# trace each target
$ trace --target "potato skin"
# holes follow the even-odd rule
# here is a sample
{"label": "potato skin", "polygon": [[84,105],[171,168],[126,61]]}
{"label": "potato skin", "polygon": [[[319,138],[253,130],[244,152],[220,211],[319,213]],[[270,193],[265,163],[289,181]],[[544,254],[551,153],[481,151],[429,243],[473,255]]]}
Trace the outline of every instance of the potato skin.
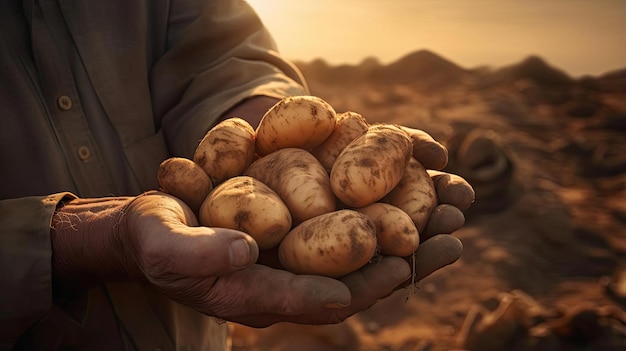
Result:
{"label": "potato skin", "polygon": [[393,205],[401,209],[411,217],[420,233],[424,230],[428,221],[432,211],[437,205],[437,196],[432,179],[425,168],[415,158],[411,157],[402,178],[397,185],[382,201]]}
{"label": "potato skin", "polygon": [[293,96],[282,99],[266,112],[262,118],[256,130],[256,151],[261,157],[283,148],[301,148],[309,151],[321,144],[325,139],[329,137],[335,128],[336,120],[336,113],[332,106],[322,99],[315,96]]}
{"label": "potato skin", "polygon": [[248,176],[237,176],[226,180],[220,184],[208,195],[203,203],[199,212],[199,221],[202,226],[228,228],[243,231],[255,239],[260,249],[266,249],[276,246],[290,230],[292,225],[292,219],[288,209],[276,193],[260,181]]}
{"label": "potato skin", "polygon": [[280,244],[278,252],[279,259],[283,267],[287,270],[297,274],[314,274],[337,278],[357,270],[369,262],[375,253],[377,244],[376,239],[375,226],[368,216],[353,210],[339,210],[312,218],[300,224],[291,230]]}
{"label": "potato skin", "polygon": [[412,148],[411,140],[405,132],[397,126],[389,124],[376,124],[369,127],[366,132],[351,142],[341,153],[337,158],[331,170],[330,177],[331,186],[334,193],[343,204],[356,208],[366,206],[379,200],[391,191],[401,179],[411,156]]}
{"label": "potato skin", "polygon": [[209,130],[196,148],[195,152],[193,156],[193,161],[202,167],[209,176],[213,184],[216,185],[229,178],[240,175],[250,164],[253,160],[255,156],[255,132],[253,127],[246,121],[237,117],[233,117],[222,121]]}
{"label": "potato skin", "polygon": [[420,241],[420,235],[412,219],[407,213],[395,206],[389,204],[377,202],[355,210],[366,215],[375,223],[377,242],[380,249],[380,254],[404,257],[411,255],[418,248]]}
{"label": "potato skin", "polygon": [[213,187],[211,180],[201,167],[189,159],[180,157],[172,157],[165,160],[161,163],[157,172],[157,177],[159,185],[162,191],[178,198],[184,202],[197,214],[202,203]]}
{"label": "potato skin", "polygon": [[291,211],[294,225],[316,216],[336,210],[336,200],[331,190],[329,176],[317,159],[308,151],[297,148],[284,148],[256,160],[249,167],[244,174],[255,178],[266,184],[277,193]]}
{"label": "potato skin", "polygon": [[352,111],[348,111],[337,115],[337,120],[335,128],[331,135],[320,145],[311,151],[311,152],[320,162],[329,173],[336,159],[346,146],[360,135],[367,131],[369,125],[362,115]]}

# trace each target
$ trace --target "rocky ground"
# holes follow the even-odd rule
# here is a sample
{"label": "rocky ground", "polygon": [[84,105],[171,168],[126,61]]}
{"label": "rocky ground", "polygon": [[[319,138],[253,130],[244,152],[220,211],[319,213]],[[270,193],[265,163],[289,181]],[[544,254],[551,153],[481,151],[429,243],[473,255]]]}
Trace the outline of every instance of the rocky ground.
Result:
{"label": "rocky ground", "polygon": [[[399,350],[406,351],[429,350],[626,350],[626,141],[626,71],[613,72],[604,76],[573,79],[535,56],[514,65],[495,70],[487,69],[465,70],[430,52],[420,51],[385,67],[372,60],[366,60],[359,66],[328,67],[323,61],[298,64],[309,79],[312,94],[324,98],[339,112],[351,110],[361,113],[369,122],[390,122],[423,129],[448,146],[450,153],[449,171],[462,175],[474,186],[477,194],[476,203],[466,213],[466,225],[455,234],[465,243],[462,259],[419,282],[417,289],[400,291],[367,310],[338,325],[324,326],[302,326],[283,324],[259,330],[234,325],[233,349],[237,351],[266,350]],[[463,167],[462,158],[468,153],[465,140],[479,138],[491,142],[493,157],[473,168]]]}

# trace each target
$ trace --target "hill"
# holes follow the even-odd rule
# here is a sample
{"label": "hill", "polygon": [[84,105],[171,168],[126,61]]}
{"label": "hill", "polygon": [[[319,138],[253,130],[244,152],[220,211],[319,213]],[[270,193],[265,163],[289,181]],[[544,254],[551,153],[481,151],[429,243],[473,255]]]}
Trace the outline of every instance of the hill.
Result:
{"label": "hill", "polygon": [[566,86],[572,83],[574,80],[563,71],[548,64],[545,60],[538,56],[533,55],[516,64],[501,68],[495,72],[489,79],[497,83],[517,81],[523,79],[530,81],[540,86],[547,87],[557,87]]}
{"label": "hill", "polygon": [[382,65],[376,58],[367,58],[358,65],[346,65],[331,66],[320,58],[309,63],[301,62],[295,62],[308,79],[323,84],[344,85],[352,85],[365,83],[389,85],[398,84],[408,84],[420,86],[426,88],[441,88],[458,83],[465,78],[469,77],[471,73],[452,62],[428,50],[420,50],[409,54],[387,65]]}

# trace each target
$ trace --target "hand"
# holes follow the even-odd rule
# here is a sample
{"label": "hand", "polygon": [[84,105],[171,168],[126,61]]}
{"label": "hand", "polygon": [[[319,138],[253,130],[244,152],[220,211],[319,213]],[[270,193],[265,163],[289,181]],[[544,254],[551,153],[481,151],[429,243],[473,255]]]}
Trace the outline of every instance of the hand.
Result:
{"label": "hand", "polygon": [[433,181],[436,191],[438,204],[432,211],[427,224],[424,230],[419,236],[422,241],[432,237],[438,234],[451,234],[462,227],[465,223],[465,216],[463,211],[469,209],[473,203],[475,198],[475,193],[473,188],[465,179],[458,175],[434,170],[427,170]]}
{"label": "hand", "polygon": [[[411,274],[410,266],[403,258],[387,257],[339,280],[314,275],[296,275],[289,272],[253,263],[258,258],[258,248],[252,239],[242,232],[217,228],[195,227],[195,220],[186,206],[178,200],[163,194],[156,193],[138,198],[127,208],[126,232],[137,232],[138,262],[148,281],[177,301],[209,315],[255,327],[263,327],[279,322],[315,324],[337,323],[366,308],[392,293],[398,285],[409,278]],[[430,253],[456,252],[452,255],[435,255],[418,273],[420,279],[437,269],[456,260],[460,252],[448,240],[434,241],[430,248]],[[232,248],[231,243],[239,244]],[[428,251],[421,252],[427,256]]]}
{"label": "hand", "polygon": [[[69,284],[78,280],[91,282],[123,280],[137,281],[152,284],[175,300],[208,315],[256,327],[262,327],[283,321],[311,324],[337,323],[370,306],[380,299],[392,293],[397,286],[411,277],[410,265],[403,258],[387,257],[339,280],[318,276],[294,274],[254,263],[258,256],[258,246],[247,234],[233,230],[199,227],[190,209],[177,198],[155,192],[135,198],[118,198],[97,200],[77,199],[60,209],[56,217],[65,219],[55,222],[53,245],[55,249],[53,268],[55,280]],[[420,270],[419,274],[424,276],[459,257],[436,255],[435,259],[427,264],[429,268]],[[450,251],[444,242],[433,242],[431,252]],[[68,218],[74,218],[70,227]]]}

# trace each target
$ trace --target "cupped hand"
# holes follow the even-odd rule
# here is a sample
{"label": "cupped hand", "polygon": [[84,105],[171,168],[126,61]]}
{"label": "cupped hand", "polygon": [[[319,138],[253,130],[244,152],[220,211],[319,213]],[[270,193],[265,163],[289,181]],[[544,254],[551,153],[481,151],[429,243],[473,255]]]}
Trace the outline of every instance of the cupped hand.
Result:
{"label": "cupped hand", "polygon": [[[161,193],[154,193],[136,198],[127,208],[124,222],[125,232],[134,233],[134,260],[148,282],[154,285],[173,299],[208,315],[255,327],[263,327],[279,322],[314,324],[337,323],[366,308],[392,293],[397,287],[411,277],[411,268],[406,260],[398,257],[385,257],[369,264],[360,270],[339,279],[310,275],[300,275],[254,263],[258,257],[258,248],[254,240],[242,232],[219,228],[198,227],[191,211],[179,200]],[[432,245],[426,245],[427,250],[418,251],[417,259],[425,262],[417,273],[418,280],[438,269],[455,261],[460,254],[458,243],[445,240],[434,240]]]}

